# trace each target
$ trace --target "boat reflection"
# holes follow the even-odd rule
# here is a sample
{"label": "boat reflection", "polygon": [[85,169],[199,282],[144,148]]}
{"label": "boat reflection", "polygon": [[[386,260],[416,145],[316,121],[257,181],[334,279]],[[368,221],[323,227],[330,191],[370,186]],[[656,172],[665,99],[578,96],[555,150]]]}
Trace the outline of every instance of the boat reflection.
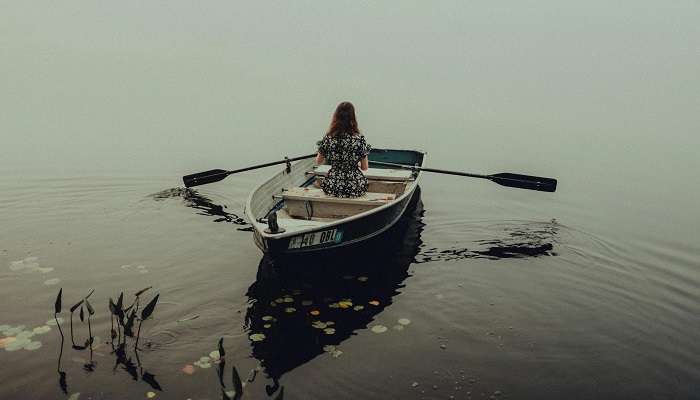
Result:
{"label": "boat reflection", "polygon": [[408,270],[422,243],[420,237],[423,227],[423,208],[418,187],[402,218],[389,230],[368,242],[343,250],[311,258],[291,260],[275,260],[265,257],[260,261],[257,278],[247,291],[250,306],[245,317],[247,327],[251,333],[252,355],[259,360],[269,377],[275,381],[285,373],[309,361],[347,339],[358,330],[366,328],[376,315],[392,303],[394,297],[398,295],[406,278],[410,276]]}

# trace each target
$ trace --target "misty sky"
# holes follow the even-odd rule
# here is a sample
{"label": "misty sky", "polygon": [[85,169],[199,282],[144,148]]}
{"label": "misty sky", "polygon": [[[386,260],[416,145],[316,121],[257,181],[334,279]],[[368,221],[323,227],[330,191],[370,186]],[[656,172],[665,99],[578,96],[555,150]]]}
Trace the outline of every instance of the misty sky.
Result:
{"label": "misty sky", "polygon": [[311,152],[339,100],[355,102],[361,128],[374,146],[429,150],[432,166],[476,165],[480,170],[511,166],[545,174],[576,168],[633,168],[650,160],[667,169],[698,168],[696,153],[700,128],[700,4],[696,1],[634,1],[509,1],[369,2],[345,1],[236,2],[148,1],[92,2],[0,1],[0,175],[47,171],[80,174],[145,170],[179,174],[211,168],[228,168]]}

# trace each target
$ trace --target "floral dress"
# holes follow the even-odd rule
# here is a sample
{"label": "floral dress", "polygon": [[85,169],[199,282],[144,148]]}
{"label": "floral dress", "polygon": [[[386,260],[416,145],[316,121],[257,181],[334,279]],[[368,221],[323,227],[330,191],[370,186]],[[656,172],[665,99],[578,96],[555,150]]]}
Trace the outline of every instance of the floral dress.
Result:
{"label": "floral dress", "polygon": [[326,194],[338,197],[358,197],[364,195],[368,187],[368,183],[367,179],[359,168],[358,163],[361,159],[368,155],[371,149],[370,145],[366,143],[364,136],[360,135],[340,134],[335,137],[325,136],[318,144],[318,152],[325,157],[326,163],[332,165],[326,178],[321,182],[321,187]]}

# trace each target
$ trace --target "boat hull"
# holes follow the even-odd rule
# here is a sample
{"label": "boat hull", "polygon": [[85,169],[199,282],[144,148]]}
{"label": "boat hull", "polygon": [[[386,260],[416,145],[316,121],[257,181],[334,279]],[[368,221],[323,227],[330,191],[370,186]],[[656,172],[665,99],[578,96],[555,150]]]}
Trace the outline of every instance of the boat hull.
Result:
{"label": "boat hull", "polygon": [[415,194],[415,190],[410,195],[382,210],[362,218],[347,222],[334,225],[325,226],[315,231],[305,233],[301,235],[320,235],[324,232],[334,229],[341,234],[341,239],[337,242],[330,242],[313,246],[298,248],[289,245],[294,241],[298,241],[295,236],[280,238],[264,238],[258,231],[254,231],[254,239],[256,244],[262,251],[271,255],[284,255],[305,254],[336,249],[353,245],[371,238],[382,233],[393,226],[401,217]]}

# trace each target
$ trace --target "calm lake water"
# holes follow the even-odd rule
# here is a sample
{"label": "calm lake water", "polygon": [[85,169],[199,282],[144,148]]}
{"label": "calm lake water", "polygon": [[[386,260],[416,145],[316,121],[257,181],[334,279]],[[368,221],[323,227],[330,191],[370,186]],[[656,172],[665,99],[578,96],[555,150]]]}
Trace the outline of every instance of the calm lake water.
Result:
{"label": "calm lake water", "polygon": [[[6,4],[1,14],[0,149],[0,393],[1,399],[143,399],[217,399],[233,388],[231,367],[235,366],[245,385],[243,398],[334,399],[639,398],[700,399],[700,162],[696,152],[700,127],[700,5],[696,2],[587,2],[576,5],[547,1],[534,4],[449,3],[384,6],[335,2],[255,5],[168,3],[62,4],[42,2]],[[478,173],[513,172],[559,178],[556,194],[512,189],[475,179],[426,174],[412,207],[396,227],[377,240],[338,256],[272,263],[257,249],[242,217],[247,194],[278,167],[234,175],[219,183],[184,190],[180,176],[213,168],[232,169],[312,152],[337,102],[354,101],[366,140],[376,147],[427,150],[429,166]],[[135,292],[150,286],[141,304],[160,294],[153,318],[143,323],[139,351],[115,352],[110,343],[109,301],[123,292],[129,305]],[[71,348],[68,308],[91,291],[93,350]],[[63,345],[52,315],[58,288],[63,289]],[[221,337],[227,353],[222,382],[211,355]],[[89,329],[76,314],[73,319],[75,344],[84,345]]]}

